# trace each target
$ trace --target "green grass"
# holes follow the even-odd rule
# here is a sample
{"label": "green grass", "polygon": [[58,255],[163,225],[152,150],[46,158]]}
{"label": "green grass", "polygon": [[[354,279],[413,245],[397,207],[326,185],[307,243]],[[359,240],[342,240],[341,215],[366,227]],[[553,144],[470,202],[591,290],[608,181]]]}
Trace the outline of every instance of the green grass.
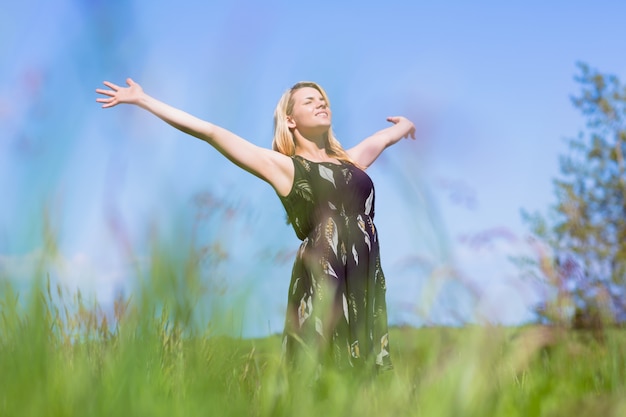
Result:
{"label": "green grass", "polygon": [[107,320],[96,303],[87,303],[78,293],[70,297],[59,288],[36,287],[24,300],[5,281],[0,299],[0,416],[275,416],[602,416],[626,416],[626,365],[624,357],[626,334],[622,329],[605,329],[600,335],[547,327],[532,326],[520,328],[473,326],[458,328],[393,328],[390,337],[395,370],[372,379],[328,372],[316,379],[307,374],[289,377],[280,364],[280,336],[254,340],[232,338],[215,334],[213,325],[199,328],[177,315],[178,309],[152,294],[116,302],[115,318]]}

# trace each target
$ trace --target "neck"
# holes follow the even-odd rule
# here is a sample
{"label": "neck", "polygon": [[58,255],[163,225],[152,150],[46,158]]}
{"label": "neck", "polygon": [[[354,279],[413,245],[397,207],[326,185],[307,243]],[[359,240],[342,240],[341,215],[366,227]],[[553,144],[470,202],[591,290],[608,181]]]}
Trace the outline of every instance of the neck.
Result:
{"label": "neck", "polygon": [[294,132],[295,140],[295,153],[304,157],[308,157],[313,160],[324,160],[328,159],[328,155],[326,152],[326,134],[311,138],[302,136],[298,131]]}

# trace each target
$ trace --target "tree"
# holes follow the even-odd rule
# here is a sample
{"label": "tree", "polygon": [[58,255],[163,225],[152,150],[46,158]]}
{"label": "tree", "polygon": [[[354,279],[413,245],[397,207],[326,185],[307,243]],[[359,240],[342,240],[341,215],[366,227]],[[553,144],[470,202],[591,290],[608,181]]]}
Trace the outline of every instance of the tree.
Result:
{"label": "tree", "polygon": [[554,298],[539,306],[537,312],[550,322],[565,320],[576,327],[594,327],[605,321],[620,322],[626,320],[626,198],[626,167],[624,157],[626,150],[626,87],[622,86],[616,76],[604,75],[584,64],[577,64],[581,73],[575,79],[581,86],[581,95],[572,98],[573,105],[580,110],[587,120],[586,129],[575,138],[569,140],[569,153],[560,158],[561,177],[554,180],[556,204],[550,209],[548,219],[539,214],[523,214],[533,233],[550,247],[550,255],[535,264],[534,274],[553,289]]}

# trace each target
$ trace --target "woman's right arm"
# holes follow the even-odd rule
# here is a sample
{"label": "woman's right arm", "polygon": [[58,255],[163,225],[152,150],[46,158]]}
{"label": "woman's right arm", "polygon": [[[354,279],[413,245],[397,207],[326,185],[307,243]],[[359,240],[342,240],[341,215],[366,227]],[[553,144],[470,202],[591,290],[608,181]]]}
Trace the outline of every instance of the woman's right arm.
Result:
{"label": "woman's right arm", "polygon": [[207,122],[160,101],[146,94],[138,83],[129,78],[127,80],[128,87],[121,87],[107,81],[103,83],[110,89],[97,89],[96,92],[107,97],[100,97],[96,101],[103,104],[102,108],[108,108],[120,104],[134,104],[150,112],[172,126],[183,132],[205,141],[210,144],[235,164],[272,185],[278,194],[283,196],[288,194],[292,185],[294,174],[293,164],[290,158],[278,152],[257,146],[222,127]]}

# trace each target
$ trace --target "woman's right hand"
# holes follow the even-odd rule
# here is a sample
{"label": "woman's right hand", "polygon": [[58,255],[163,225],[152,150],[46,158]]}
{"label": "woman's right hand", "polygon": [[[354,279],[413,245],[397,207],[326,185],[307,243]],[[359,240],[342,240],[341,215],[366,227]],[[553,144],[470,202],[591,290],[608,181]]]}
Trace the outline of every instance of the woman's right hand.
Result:
{"label": "woman's right hand", "polygon": [[103,103],[102,108],[107,108],[115,106],[118,104],[139,104],[144,93],[142,87],[138,84],[134,82],[131,78],[127,78],[126,82],[129,87],[121,87],[108,81],[102,83],[110,89],[96,89],[97,93],[109,97],[103,98],[101,97],[96,99],[96,102]]}
{"label": "woman's right hand", "polygon": [[226,129],[203,120],[154,98],[144,93],[140,85],[129,78],[125,81],[129,87],[121,87],[105,80],[104,85],[109,89],[96,89],[96,93],[106,96],[95,99],[105,108],[113,107],[119,104],[134,104],[151,113],[178,130],[207,142],[238,166],[271,184],[278,194],[285,197],[291,190],[294,177],[294,165],[291,158],[272,150],[260,147],[242,138]]}

